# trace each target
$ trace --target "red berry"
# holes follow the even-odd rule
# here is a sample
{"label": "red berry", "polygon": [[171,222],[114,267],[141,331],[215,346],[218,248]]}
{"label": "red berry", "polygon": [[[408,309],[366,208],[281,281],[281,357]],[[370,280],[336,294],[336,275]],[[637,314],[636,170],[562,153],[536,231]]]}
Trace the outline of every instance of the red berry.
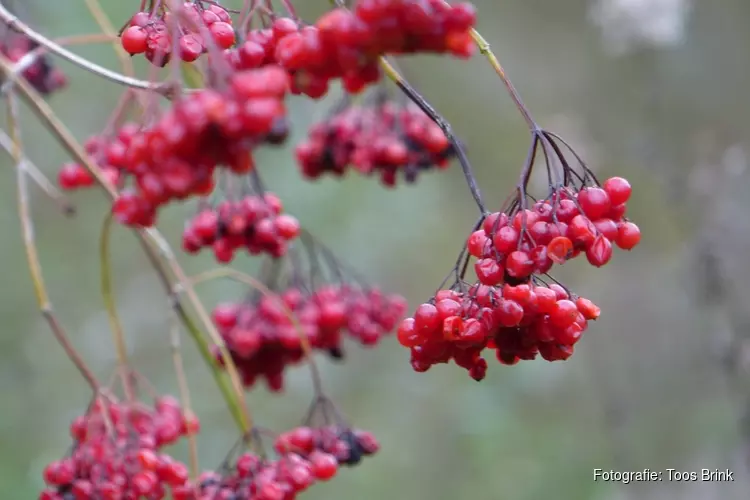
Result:
{"label": "red berry", "polygon": [[602,235],[599,235],[586,250],[586,255],[589,262],[596,267],[600,267],[608,263],[612,255],[612,243]]}
{"label": "red berry", "polygon": [[613,177],[606,180],[603,185],[603,188],[607,193],[613,206],[621,205],[625,203],[629,200],[632,190],[630,183],[626,179],[619,177]]}
{"label": "red berry", "polygon": [[608,193],[603,189],[597,187],[583,188],[577,196],[581,209],[586,216],[593,221],[606,216],[610,209],[611,205],[610,199]]}
{"label": "red berry", "polygon": [[129,27],[122,33],[121,42],[123,49],[131,55],[145,53],[148,47],[147,41],[148,37],[147,31],[138,25],[134,25]]}
{"label": "red berry", "polygon": [[218,46],[223,49],[227,49],[233,46],[235,42],[235,34],[234,29],[231,24],[221,21],[212,23],[209,28],[210,32]]}
{"label": "red berry", "polygon": [[625,250],[630,250],[636,246],[640,242],[641,236],[640,229],[636,224],[629,222],[624,222],[619,225],[618,232],[615,242],[618,247]]}

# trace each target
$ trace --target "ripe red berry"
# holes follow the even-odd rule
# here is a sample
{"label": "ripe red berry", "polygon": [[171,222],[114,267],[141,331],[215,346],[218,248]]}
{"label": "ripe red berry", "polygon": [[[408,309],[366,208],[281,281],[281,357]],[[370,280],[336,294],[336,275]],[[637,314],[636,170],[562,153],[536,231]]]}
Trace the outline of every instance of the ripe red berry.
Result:
{"label": "ripe red berry", "polygon": [[602,235],[598,235],[586,250],[586,256],[589,262],[596,267],[600,267],[608,263],[612,255],[612,243]]}
{"label": "ripe red berry", "polygon": [[129,27],[122,33],[121,42],[123,49],[131,55],[140,54],[146,52],[148,46],[147,42],[148,34],[146,30],[139,26],[135,25]]}
{"label": "ripe red berry", "polygon": [[629,222],[622,222],[618,228],[618,233],[615,242],[618,247],[625,250],[630,250],[636,246],[640,242],[641,236],[640,229],[636,224]]}
{"label": "ripe red berry", "polygon": [[603,188],[607,193],[610,199],[611,204],[614,206],[625,204],[630,198],[632,190],[630,183],[626,179],[619,177],[613,177],[606,180],[603,185]]}
{"label": "ripe red berry", "polygon": [[581,190],[578,194],[578,203],[586,216],[593,221],[597,220],[607,215],[610,209],[611,205],[610,199],[608,193],[604,189],[596,187],[589,187]]}
{"label": "ripe red berry", "polygon": [[233,46],[235,42],[235,34],[234,29],[230,23],[219,21],[210,25],[209,29],[211,34],[219,47],[223,49],[227,49]]}

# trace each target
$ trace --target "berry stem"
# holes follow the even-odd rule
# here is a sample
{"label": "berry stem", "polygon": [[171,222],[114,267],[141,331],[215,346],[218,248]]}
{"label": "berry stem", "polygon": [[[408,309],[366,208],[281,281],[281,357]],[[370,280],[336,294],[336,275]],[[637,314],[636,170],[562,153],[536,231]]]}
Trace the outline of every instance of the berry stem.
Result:
{"label": "berry stem", "polygon": [[[189,387],[185,373],[183,359],[181,353],[181,348],[179,326],[179,318],[176,313],[171,315],[169,331],[170,333],[170,344],[172,352],[172,358],[179,389],[181,404],[185,415],[193,416],[190,392]],[[189,432],[187,436],[189,451],[189,455],[191,474],[192,479],[197,478],[199,471],[198,450],[196,437],[194,432]]]}
{"label": "berry stem", "polygon": [[0,2],[0,21],[6,24],[9,28],[21,33],[37,43],[45,47],[52,53],[88,71],[113,82],[135,88],[146,90],[152,90],[165,95],[171,93],[171,87],[142,80],[121,74],[98,65],[68,50],[37,32],[22,22],[14,15]]}
{"label": "berry stem", "polygon": [[33,221],[30,212],[30,204],[27,180],[27,170],[29,163],[24,159],[23,148],[18,120],[18,104],[14,94],[9,94],[6,98],[8,115],[7,119],[12,138],[8,137],[12,142],[12,147],[8,148],[16,164],[18,211],[26,256],[38,307],[54,336],[65,352],[91,388],[94,394],[98,394],[100,385],[96,378],[72,344],[55,314],[46,287],[35,241]]}
{"label": "berry stem", "polygon": [[118,316],[117,309],[112,287],[111,268],[109,243],[113,217],[110,211],[106,216],[101,229],[99,250],[100,264],[101,292],[109,322],[118,361],[118,370],[122,379],[123,387],[127,400],[131,402],[135,400],[135,394],[133,389],[123,328]]}
{"label": "berry stem", "polygon": [[[245,416],[244,411],[236,395],[235,388],[231,379],[230,368],[227,368],[227,373],[219,366],[212,353],[209,344],[204,337],[204,335],[184,308],[175,289],[178,285],[173,285],[172,280],[159,259],[159,252],[154,249],[152,241],[142,238],[138,240],[143,247],[145,253],[167,293],[173,309],[185,327],[198,349],[201,356],[211,372],[228,406],[230,411],[238,426],[243,429],[252,427],[246,424],[249,420],[249,416]],[[231,362],[229,365],[234,366]]]}
{"label": "berry stem", "polygon": [[218,268],[201,273],[188,280],[193,285],[223,278],[228,278],[246,285],[257,291],[263,295],[276,301],[281,307],[287,317],[291,322],[298,334],[303,352],[309,364],[315,394],[319,396],[323,394],[323,390],[322,381],[319,370],[313,356],[311,345],[298,320],[294,314],[284,302],[265,285],[263,283],[251,276],[231,268]]}
{"label": "berry stem", "polygon": [[[67,216],[71,217],[76,214],[76,207],[45,175],[38,167],[25,156],[21,156],[21,167],[25,172],[50,199],[57,204],[62,213]],[[13,139],[0,129],[0,146],[13,157],[15,153],[13,151],[14,146]]]}
{"label": "berry stem", "polygon": [[456,156],[461,166],[465,178],[473,198],[482,215],[486,215],[489,213],[486,208],[474,175],[472,167],[469,161],[463,146],[454,133],[449,122],[439,114],[420,93],[410,85],[390,63],[385,57],[380,57],[380,63],[381,67],[388,78],[392,80],[407,97],[412,101],[439,126],[450,142],[456,153]]}
{"label": "berry stem", "polygon": [[[115,199],[118,193],[96,164],[90,158],[78,141],[45,101],[26,81],[17,77],[13,72],[13,64],[5,57],[0,54],[0,71],[7,78],[16,80],[15,87],[44,125],[75,160],[87,169],[111,199]],[[186,282],[186,276],[166,241],[155,228],[147,230],[139,230],[135,231],[156,270],[161,275],[167,293],[171,293],[177,283],[182,283],[191,305],[199,316],[206,330],[222,352],[226,354],[226,347],[190,284]],[[230,357],[226,363],[226,370],[232,382],[232,389],[227,387],[215,372],[215,377],[230,409],[242,431],[246,432],[252,427],[250,415],[245,406],[245,400],[237,369]],[[199,343],[200,332],[190,320],[184,322],[190,331],[198,334],[193,336],[206,363],[214,369],[218,370],[208,347]],[[163,255],[166,262],[166,267],[157,255],[153,255],[155,248],[159,250],[158,254]],[[176,284],[169,278],[168,269],[174,276]],[[180,316],[185,320],[189,317],[186,314]]]}
{"label": "berry stem", "polygon": [[495,54],[491,49],[489,42],[477,31],[473,29],[470,34],[480,52],[488,61],[502,81],[515,105],[531,131],[538,131],[539,127],[522,100],[517,90],[507,75]]}

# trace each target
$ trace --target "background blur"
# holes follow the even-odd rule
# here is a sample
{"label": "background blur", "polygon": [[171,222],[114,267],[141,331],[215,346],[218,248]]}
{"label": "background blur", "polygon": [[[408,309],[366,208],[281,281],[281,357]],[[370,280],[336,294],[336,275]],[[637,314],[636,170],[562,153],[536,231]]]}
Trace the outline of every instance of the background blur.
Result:
{"label": "background blur", "polygon": [[[479,385],[452,365],[416,375],[409,366],[407,351],[390,340],[371,353],[353,347],[346,365],[321,363],[326,387],[353,422],[378,434],[383,451],[362,466],[310,491],[305,498],[531,500],[632,499],[746,499],[750,483],[750,295],[746,290],[750,236],[747,155],[749,142],[750,4],[744,0],[502,0],[475,0],[480,13],[479,28],[492,45],[539,122],[572,142],[600,176],[625,175],[635,187],[629,214],[643,229],[643,244],[633,253],[618,252],[611,264],[597,271],[576,260],[555,275],[602,307],[603,313],[569,363],[526,362],[511,368],[491,363],[488,378]],[[477,215],[458,165],[444,173],[422,176],[416,186],[386,191],[372,178],[326,179],[314,186],[300,180],[288,150],[260,152],[259,166],[266,181],[309,228],[373,281],[406,295],[413,306],[428,298],[452,264]],[[68,448],[67,424],[87,405],[89,392],[37,313],[20,240],[11,163],[3,157],[0,186],[0,321],[0,490],[7,499],[33,499],[42,486],[41,468]],[[490,207],[498,209],[512,188],[528,145],[525,127],[491,68],[478,55],[470,63],[424,56],[399,62],[408,79],[446,116],[466,143],[483,193]],[[58,314],[93,370],[105,380],[116,364],[99,291],[97,234],[107,207],[100,192],[74,194],[81,215],[69,221],[34,187],[34,218],[45,273]],[[113,246],[118,299],[134,363],[163,392],[178,392],[169,357],[167,304],[132,235],[117,229]],[[122,89],[60,62],[71,78],[71,87],[50,101],[80,139],[101,130]],[[198,442],[203,466],[217,466],[237,436],[210,377],[186,337],[185,351],[195,406],[205,429]],[[299,367],[290,373],[285,397],[271,396],[258,387],[248,397],[259,422],[279,429],[296,424],[310,401],[309,372]],[[27,0],[25,18],[50,37],[98,31],[82,1]],[[735,483],[651,483],[623,485],[593,481],[593,468],[621,470],[728,468],[735,472]],[[52,175],[67,156],[27,112],[24,121],[30,158]],[[294,144],[331,101],[314,103],[294,97]],[[225,282],[201,288],[207,305],[240,296],[243,288]],[[188,207],[176,207],[161,219],[163,232],[177,245]],[[74,49],[107,67],[118,67],[109,46]],[[138,2],[103,1],[118,24],[136,9]],[[325,9],[325,0],[295,2],[308,19]],[[211,266],[210,255],[181,259],[192,273]],[[253,270],[251,259],[239,257],[236,267]]]}

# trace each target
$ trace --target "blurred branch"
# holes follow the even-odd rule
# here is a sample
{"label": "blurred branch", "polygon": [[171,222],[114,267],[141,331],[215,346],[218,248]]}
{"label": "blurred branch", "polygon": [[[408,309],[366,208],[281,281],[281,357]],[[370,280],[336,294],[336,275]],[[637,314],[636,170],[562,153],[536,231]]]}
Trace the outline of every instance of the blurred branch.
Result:
{"label": "blurred branch", "polygon": [[[21,156],[20,161],[20,166],[25,172],[52,201],[56,203],[64,215],[72,217],[76,212],[76,207],[44,174],[40,169],[25,156]],[[16,159],[14,151],[15,146],[12,138],[0,129],[0,146]]]}
{"label": "blurred branch", "polygon": [[[183,409],[183,417],[186,423],[191,422],[196,418],[192,410],[190,391],[185,373],[183,359],[181,353],[181,348],[179,326],[179,318],[176,314],[172,314],[170,321],[170,344],[172,352],[172,358],[180,394],[181,405]],[[196,434],[192,429],[187,428],[187,436],[189,451],[191,477],[194,479],[198,477],[199,469],[198,452]]]}
{"label": "blurred branch", "polygon": [[100,266],[101,290],[106,312],[108,318],[118,361],[118,370],[121,377],[126,398],[131,402],[135,400],[135,396],[131,382],[131,375],[123,329],[118,315],[112,287],[109,242],[113,218],[111,213],[108,213],[101,228],[99,253],[100,251]]}
{"label": "blurred branch", "polygon": [[145,81],[123,75],[96,64],[68,50],[51,40],[37,32],[22,22],[14,15],[0,1],[0,21],[4,22],[10,28],[23,34],[40,45],[45,47],[52,53],[83,69],[110,81],[130,87],[146,90],[153,90],[166,95],[170,93],[172,87]]}
{"label": "blurred branch", "polygon": [[41,313],[58,342],[91,388],[94,394],[98,394],[100,385],[95,377],[71,343],[53,311],[52,305],[47,292],[35,242],[33,222],[30,213],[30,205],[28,189],[26,179],[28,163],[23,156],[23,148],[18,117],[18,104],[13,94],[8,94],[6,98],[8,117],[8,122],[11,133],[12,146],[10,151],[16,163],[18,206],[18,213],[21,225],[24,246],[37,303]]}
{"label": "blurred branch", "polygon": [[[182,283],[190,304],[200,317],[204,327],[226,360],[226,369],[231,382],[231,389],[224,385],[223,378],[214,370],[219,370],[205,344],[201,333],[181,306],[176,306],[197,344],[205,362],[211,367],[232,414],[244,433],[249,433],[251,419],[245,404],[245,397],[237,370],[228,352],[225,344],[209,317],[166,241],[155,228],[133,231],[141,241],[152,263],[159,274],[167,292],[171,293],[175,285],[170,277],[170,271],[177,283]],[[26,82],[13,73],[13,64],[5,57],[0,54],[0,70],[5,76],[16,80],[16,89],[45,126],[75,160],[87,169],[112,200],[116,198],[118,194],[115,188],[104,175],[100,167],[96,165],[70,131],[38,93]],[[0,13],[3,8],[0,4]]]}

